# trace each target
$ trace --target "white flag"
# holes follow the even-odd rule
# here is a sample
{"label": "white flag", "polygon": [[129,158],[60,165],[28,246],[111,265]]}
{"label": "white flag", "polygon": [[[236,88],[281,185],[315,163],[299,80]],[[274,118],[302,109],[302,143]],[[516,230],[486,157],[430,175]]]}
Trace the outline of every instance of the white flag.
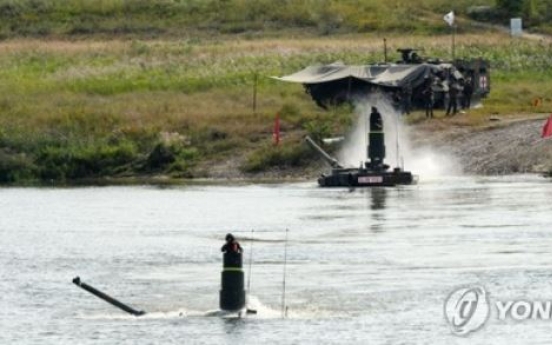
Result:
{"label": "white flag", "polygon": [[448,26],[453,26],[455,17],[453,11],[451,11],[442,18],[450,25]]}

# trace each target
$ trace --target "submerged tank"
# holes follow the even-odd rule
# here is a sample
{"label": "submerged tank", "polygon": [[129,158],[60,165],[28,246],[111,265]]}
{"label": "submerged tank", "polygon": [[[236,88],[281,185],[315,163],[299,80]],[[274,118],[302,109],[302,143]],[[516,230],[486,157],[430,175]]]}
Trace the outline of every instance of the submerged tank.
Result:
{"label": "submerged tank", "polygon": [[447,95],[450,87],[457,88],[461,97],[469,97],[473,105],[489,94],[490,90],[490,66],[487,60],[481,59],[457,59],[449,62],[438,59],[427,59],[419,56],[414,48],[397,49],[401,56],[399,61],[392,63],[385,62],[377,64],[352,66],[337,62],[327,65],[321,65],[309,66],[302,70],[290,75],[274,78],[283,81],[301,83],[316,104],[324,109],[347,102],[351,102],[364,98],[376,92],[386,93],[398,109],[406,107],[410,109],[423,109],[428,86],[432,89],[434,97],[434,108],[443,108],[447,106],[448,99]]}
{"label": "submerged tank", "polygon": [[306,142],[321,155],[321,157],[333,168],[329,174],[322,174],[318,180],[318,184],[322,187],[364,187],[385,186],[408,185],[416,183],[417,179],[411,172],[405,171],[399,167],[392,169],[388,165],[384,163],[385,153],[385,145],[383,127],[383,121],[381,115],[375,107],[372,107],[372,111],[370,115],[370,130],[368,134],[368,140],[367,155],[369,160],[362,163],[360,167],[356,168],[346,168],[326,152],[309,137],[305,138]]}
{"label": "submerged tank", "polygon": [[223,255],[223,270],[221,274],[221,285],[219,303],[220,310],[231,312],[238,312],[246,307],[246,293],[244,289],[244,274],[242,266],[242,252],[226,251]]}

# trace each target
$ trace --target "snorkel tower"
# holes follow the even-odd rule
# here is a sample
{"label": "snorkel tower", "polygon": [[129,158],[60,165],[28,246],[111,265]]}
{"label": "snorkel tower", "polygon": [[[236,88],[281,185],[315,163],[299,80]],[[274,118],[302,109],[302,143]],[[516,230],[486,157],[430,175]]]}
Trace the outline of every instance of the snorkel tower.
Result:
{"label": "snorkel tower", "polygon": [[245,309],[246,301],[246,294],[244,288],[244,278],[242,254],[241,251],[225,251],[223,255],[223,267],[221,275],[221,288],[220,293],[219,306],[222,311],[233,312],[239,312]]}
{"label": "snorkel tower", "polygon": [[310,146],[318,152],[321,156],[332,168],[331,174],[322,174],[318,180],[318,184],[322,187],[365,187],[384,186],[407,185],[416,183],[416,180],[410,171],[404,171],[401,167],[396,167],[391,171],[389,165],[384,163],[385,153],[385,141],[383,127],[383,119],[376,107],[372,107],[369,121],[370,127],[368,135],[368,140],[367,155],[369,160],[361,163],[360,167],[356,168],[346,168],[333,157],[326,152],[319,146],[308,136],[305,139]]}

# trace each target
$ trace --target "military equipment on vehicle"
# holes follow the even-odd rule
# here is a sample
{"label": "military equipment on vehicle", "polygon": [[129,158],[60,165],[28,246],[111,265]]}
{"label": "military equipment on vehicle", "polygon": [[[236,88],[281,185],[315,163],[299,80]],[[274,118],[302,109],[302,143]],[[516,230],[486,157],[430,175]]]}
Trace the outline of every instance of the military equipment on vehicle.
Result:
{"label": "military equipment on vehicle", "polygon": [[141,316],[146,314],[146,312],[142,310],[138,310],[131,307],[110,296],[103,292],[85,283],[77,276],[71,281],[76,285],[86,291],[105,301],[122,310],[132,315],[137,316]]}
{"label": "military equipment on vehicle", "polygon": [[321,157],[332,167],[331,174],[322,174],[317,183],[322,187],[365,187],[384,186],[407,185],[415,183],[416,179],[411,172],[405,171],[399,167],[389,170],[390,166],[384,163],[385,153],[385,146],[382,117],[375,107],[372,107],[372,112],[370,115],[370,131],[368,135],[368,145],[367,150],[369,161],[362,162],[360,167],[356,168],[346,168],[333,157],[326,152],[309,137],[305,138],[306,142],[321,155]]}
{"label": "military equipment on vehicle", "polygon": [[[219,295],[219,304],[220,310],[211,315],[214,315],[225,317],[233,315],[237,315],[240,317],[246,314],[256,314],[257,310],[247,308],[246,295],[244,288],[244,273],[242,267],[242,252],[225,252],[223,255],[223,270],[221,274],[221,289]],[[116,307],[130,314],[138,317],[146,314],[145,311],[135,309],[103,292],[85,283],[77,276],[71,281],[77,286]]]}
{"label": "military equipment on vehicle", "polygon": [[244,287],[244,273],[242,267],[242,252],[237,252],[228,251],[223,254],[223,270],[221,274],[221,286],[219,304],[220,309],[224,311],[234,312],[238,312],[243,309],[245,309],[246,301],[246,293]]}
{"label": "military equipment on vehicle", "polygon": [[306,92],[310,95],[317,105],[325,109],[330,106],[359,100],[366,97],[375,92],[382,92],[388,95],[398,109],[407,106],[412,108],[423,109],[425,102],[425,91],[429,86],[433,90],[434,100],[434,108],[443,108],[447,106],[448,99],[447,94],[450,87],[455,87],[463,94],[467,94],[474,103],[487,96],[490,91],[490,85],[489,62],[483,59],[456,59],[451,62],[446,62],[439,59],[425,59],[419,56],[415,49],[397,49],[401,54],[401,59],[395,63],[382,63],[369,65],[347,66],[341,62],[337,62],[327,65],[320,65],[310,66],[293,74],[277,78],[279,80],[303,84]]}

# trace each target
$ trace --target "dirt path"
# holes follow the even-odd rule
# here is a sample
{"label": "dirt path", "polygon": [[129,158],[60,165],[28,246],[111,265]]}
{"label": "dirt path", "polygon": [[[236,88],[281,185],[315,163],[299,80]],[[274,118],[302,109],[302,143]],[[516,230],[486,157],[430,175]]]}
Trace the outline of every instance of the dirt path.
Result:
{"label": "dirt path", "polygon": [[[540,33],[534,33],[527,31],[525,28],[519,38],[531,40],[541,41],[547,43],[552,43],[552,36]],[[509,26],[506,26],[481,22],[472,22],[471,24],[476,27],[477,27],[499,31],[507,34],[511,34],[511,30]]]}

